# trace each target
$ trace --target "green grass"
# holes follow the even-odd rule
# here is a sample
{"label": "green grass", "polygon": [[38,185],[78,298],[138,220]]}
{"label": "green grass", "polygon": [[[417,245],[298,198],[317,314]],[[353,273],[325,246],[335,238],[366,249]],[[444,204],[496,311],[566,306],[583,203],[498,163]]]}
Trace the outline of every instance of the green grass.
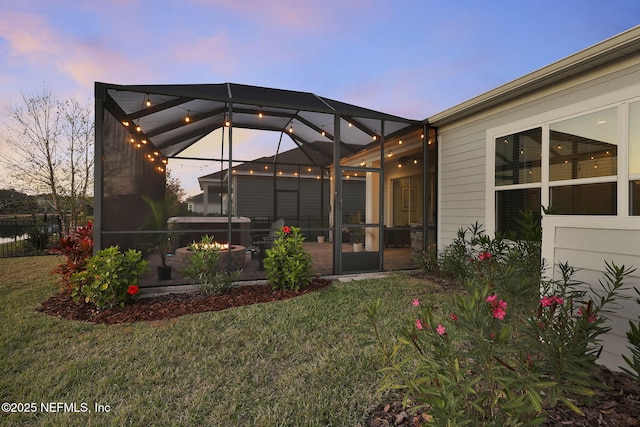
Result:
{"label": "green grass", "polygon": [[[59,260],[53,257],[0,259],[0,393],[2,402],[36,403],[38,411],[34,414],[0,414],[0,425],[69,426],[125,425],[238,426],[357,426],[363,424],[367,412],[385,399],[378,389],[380,377],[372,336],[366,326],[365,307],[378,297],[384,301],[383,314],[393,327],[398,328],[414,297],[444,299],[445,295],[432,293],[430,285],[401,274],[395,274],[383,279],[334,284],[323,290],[290,300],[186,316],[170,321],[107,326],[57,319],[34,311],[39,303],[57,291],[55,277],[47,274]],[[40,404],[50,402],[87,403],[90,413],[42,413]],[[94,404],[109,405],[109,413],[94,413]]]}

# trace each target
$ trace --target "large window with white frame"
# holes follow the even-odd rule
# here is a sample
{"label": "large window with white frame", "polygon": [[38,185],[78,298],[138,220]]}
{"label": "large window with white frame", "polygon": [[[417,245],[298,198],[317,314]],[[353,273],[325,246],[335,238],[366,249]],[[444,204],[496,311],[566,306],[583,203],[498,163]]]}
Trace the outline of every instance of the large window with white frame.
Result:
{"label": "large window with white frame", "polygon": [[629,174],[630,184],[629,182],[630,215],[640,215],[640,101],[629,103],[628,124],[629,156]]}
{"label": "large window with white frame", "polygon": [[[520,211],[530,211],[539,216],[541,205],[552,207],[555,214],[576,215],[640,215],[640,101],[607,107],[564,119],[543,123],[536,127],[494,138],[495,172],[495,224],[497,232],[518,231],[517,218]],[[627,126],[627,131],[621,130],[621,124]],[[623,202],[628,197],[629,203]]]}

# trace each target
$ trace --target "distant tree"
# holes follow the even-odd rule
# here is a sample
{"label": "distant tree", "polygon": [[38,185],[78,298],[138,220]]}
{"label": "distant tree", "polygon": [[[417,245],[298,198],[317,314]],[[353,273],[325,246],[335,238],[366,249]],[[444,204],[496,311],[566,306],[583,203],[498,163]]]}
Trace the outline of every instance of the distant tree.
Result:
{"label": "distant tree", "polygon": [[186,216],[188,212],[188,205],[185,200],[186,196],[186,192],[182,186],[179,179],[171,175],[169,171],[167,171],[166,180],[166,194],[171,196],[171,197],[174,202],[176,215],[181,216]]}
{"label": "distant tree", "polygon": [[50,89],[43,87],[41,92],[29,95],[22,92],[22,104],[9,107],[8,116],[9,122],[5,128],[7,135],[4,139],[5,145],[0,152],[0,165],[4,167],[11,179],[11,186],[30,194],[46,194],[48,204],[63,220],[64,231],[77,225],[80,217],[85,208],[92,189],[94,128],[93,111],[89,106],[83,106],[73,98],[62,101],[53,96]]}

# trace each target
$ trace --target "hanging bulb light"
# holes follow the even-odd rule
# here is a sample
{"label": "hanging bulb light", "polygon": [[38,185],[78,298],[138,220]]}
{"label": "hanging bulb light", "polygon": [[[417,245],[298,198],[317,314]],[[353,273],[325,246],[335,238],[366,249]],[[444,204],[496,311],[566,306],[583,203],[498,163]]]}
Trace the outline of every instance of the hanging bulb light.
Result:
{"label": "hanging bulb light", "polygon": [[136,126],[136,130],[137,132],[141,132],[141,128],[139,124],[139,122]]}
{"label": "hanging bulb light", "polygon": [[290,125],[288,132],[291,133],[293,133],[293,125]]}
{"label": "hanging bulb light", "polygon": [[361,165],[362,167],[366,165],[364,164],[366,164],[364,159],[362,159],[360,163],[360,167]]}
{"label": "hanging bulb light", "polygon": [[149,95],[148,93],[146,99],[145,103],[146,107],[151,107],[152,104],[151,103],[149,96]]}
{"label": "hanging bulb light", "polygon": [[186,117],[184,119],[185,123],[190,123],[191,121],[190,115],[190,111],[188,109]]}
{"label": "hanging bulb light", "polygon": [[390,149],[387,153],[387,157],[391,157],[393,154],[391,150]]}
{"label": "hanging bulb light", "polygon": [[400,139],[398,142],[399,145],[402,145],[403,141]]}
{"label": "hanging bulb light", "polygon": [[263,112],[261,111],[259,111],[258,116],[260,118],[264,117],[263,116]]}
{"label": "hanging bulb light", "polygon": [[128,127],[130,123],[127,121],[125,120],[121,123],[126,127]]}
{"label": "hanging bulb light", "polygon": [[377,135],[373,135],[372,139],[375,141],[377,140]]}

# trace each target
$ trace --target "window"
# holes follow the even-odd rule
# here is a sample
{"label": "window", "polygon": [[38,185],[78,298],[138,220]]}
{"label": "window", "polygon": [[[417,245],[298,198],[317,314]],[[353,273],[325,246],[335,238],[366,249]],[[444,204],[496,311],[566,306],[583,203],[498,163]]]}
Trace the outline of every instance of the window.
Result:
{"label": "window", "polygon": [[496,137],[495,168],[495,182],[496,186],[541,182],[541,158],[542,128],[538,128],[497,138]]}
{"label": "window", "polygon": [[629,135],[629,175],[630,181],[629,190],[629,214],[635,216],[640,215],[640,102],[634,102],[629,105],[629,123],[628,127]]}
{"label": "window", "polygon": [[602,183],[552,187],[550,191],[550,204],[556,212],[558,214],[587,215],[616,215],[617,208],[616,203],[616,182]]}
{"label": "window", "polygon": [[530,211],[534,213],[534,218],[540,218],[540,201],[541,193],[540,188],[533,188],[529,189],[508,190],[497,192],[497,230],[503,232],[514,232],[517,236],[520,231],[520,226],[518,222],[522,211]]}
{"label": "window", "polygon": [[630,181],[630,214],[635,216],[636,215],[640,215],[640,180]]}
{"label": "window", "polygon": [[550,166],[550,180],[555,181],[597,177],[604,176],[615,176],[617,172],[617,107],[550,124],[550,142],[549,146]]}
{"label": "window", "polygon": [[[496,232],[518,232],[518,219],[520,211],[530,211],[539,216],[541,204],[552,208],[559,214],[572,215],[618,215],[618,192],[622,190],[618,186],[619,137],[618,127],[627,117],[619,117],[619,111],[626,111],[615,106],[547,124],[527,130],[495,138],[495,170]],[[640,215],[640,101],[629,104],[629,175],[622,178],[629,181],[629,210],[632,215]]]}
{"label": "window", "polygon": [[629,105],[629,171],[630,175],[640,175],[640,102],[634,102]]}

